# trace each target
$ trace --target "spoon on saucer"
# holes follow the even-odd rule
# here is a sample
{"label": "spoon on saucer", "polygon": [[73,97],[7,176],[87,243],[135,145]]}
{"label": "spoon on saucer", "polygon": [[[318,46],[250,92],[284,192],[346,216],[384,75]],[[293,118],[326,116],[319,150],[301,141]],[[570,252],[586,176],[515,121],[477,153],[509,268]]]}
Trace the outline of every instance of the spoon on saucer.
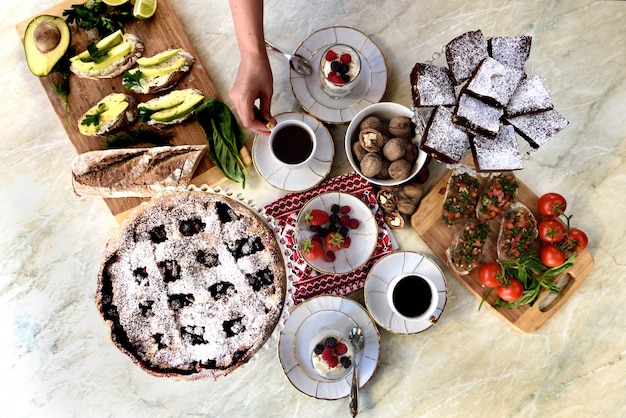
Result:
{"label": "spoon on saucer", "polygon": [[358,412],[358,386],[359,388],[357,370],[357,355],[364,345],[364,337],[361,328],[356,324],[351,330],[348,336],[348,338],[352,345],[354,353],[353,371],[352,382],[349,398],[349,406],[352,417],[356,416]]}
{"label": "spoon on saucer", "polygon": [[289,62],[291,68],[295,71],[300,74],[307,75],[311,75],[312,71],[312,68],[309,62],[305,58],[298,54],[291,55],[284,52],[279,49],[266,40],[265,41],[266,47],[279,53],[286,57]]}

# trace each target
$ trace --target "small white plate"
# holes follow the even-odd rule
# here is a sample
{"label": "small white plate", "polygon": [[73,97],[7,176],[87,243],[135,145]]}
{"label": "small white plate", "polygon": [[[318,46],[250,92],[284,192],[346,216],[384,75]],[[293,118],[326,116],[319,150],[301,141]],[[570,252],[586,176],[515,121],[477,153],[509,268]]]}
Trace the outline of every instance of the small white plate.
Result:
{"label": "small white plate", "polygon": [[[361,110],[369,105],[380,101],[385,92],[387,84],[387,70],[385,61],[381,51],[375,43],[365,34],[353,28],[340,26],[321,29],[309,35],[298,47],[294,53],[302,55],[309,60],[313,69],[312,75],[305,76],[290,69],[290,80],[293,93],[297,101],[307,112],[328,123],[348,123]],[[319,77],[321,53],[329,46],[336,43],[346,44],[358,51],[361,59],[361,73],[355,87],[347,96],[335,99],[328,96],[322,89]]]}
{"label": "small white plate", "polygon": [[[291,311],[279,336],[278,347],[279,360],[285,374],[294,387],[304,394],[320,399],[339,399],[349,395],[351,384],[351,372],[339,379],[325,379],[315,372],[311,363],[311,353],[319,335],[336,331],[338,335],[343,335],[347,338],[348,332],[355,322],[361,328],[364,336],[364,348],[355,358],[358,369],[359,387],[363,387],[371,378],[375,372],[380,354],[380,339],[377,328],[366,310],[354,300],[338,296],[323,295],[314,297],[298,305]],[[310,320],[314,316],[321,316],[325,317],[324,321]]]}
{"label": "small white plate", "polygon": [[401,334],[412,334],[421,332],[431,327],[433,323],[427,319],[407,320],[394,313],[389,304],[387,294],[390,282],[399,274],[412,272],[426,277],[434,282],[439,294],[438,306],[432,315],[438,320],[444,310],[447,300],[447,288],[443,272],[433,260],[421,254],[413,252],[395,252],[380,259],[371,269],[365,282],[364,289],[365,304],[376,322],[389,331]]}
{"label": "small white plate", "polygon": [[296,222],[296,239],[298,246],[304,240],[312,238],[315,232],[311,231],[309,226],[304,219],[306,213],[314,209],[320,209],[330,214],[333,204],[350,206],[351,210],[348,214],[351,218],[356,218],[359,222],[358,229],[350,229],[351,244],[349,248],[335,251],[336,260],[329,262],[322,258],[311,260],[302,255],[305,261],[314,269],[320,272],[330,274],[344,274],[356,270],[368,261],[376,248],[378,229],[377,223],[373,213],[369,207],[358,198],[347,193],[335,192],[327,192],[314,197],[303,206],[298,215]]}
{"label": "small white plate", "polygon": [[252,147],[252,155],[254,166],[261,177],[269,184],[281,190],[289,192],[299,192],[308,190],[320,184],[330,172],[334,155],[334,143],[328,130],[319,120],[307,114],[296,112],[287,112],[275,116],[278,122],[286,120],[301,120],[308,124],[313,130],[318,142],[314,156],[310,163],[304,166],[296,168],[287,167],[272,155],[269,146],[269,137],[257,134]]}

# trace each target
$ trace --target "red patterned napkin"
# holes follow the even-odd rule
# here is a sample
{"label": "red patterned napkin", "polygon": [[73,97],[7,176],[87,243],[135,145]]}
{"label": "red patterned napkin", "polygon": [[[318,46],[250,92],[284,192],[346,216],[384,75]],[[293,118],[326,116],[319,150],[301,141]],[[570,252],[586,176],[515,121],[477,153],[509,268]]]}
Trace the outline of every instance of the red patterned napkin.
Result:
{"label": "red patterned napkin", "polygon": [[[352,172],[323,182],[317,187],[308,191],[288,194],[265,207],[265,213],[274,218],[276,224],[280,229],[279,238],[288,251],[287,267],[291,272],[294,279],[294,305],[316,295],[323,294],[345,295],[363,287],[367,275],[372,265],[382,256],[392,252],[392,238],[385,223],[371,184],[355,172]],[[352,272],[340,275],[321,273],[311,268],[305,261],[297,249],[295,234],[295,226],[298,212],[309,200],[318,195],[332,191],[336,191],[350,194],[358,198],[370,207],[378,224],[378,234],[377,245],[371,258],[360,268]]]}

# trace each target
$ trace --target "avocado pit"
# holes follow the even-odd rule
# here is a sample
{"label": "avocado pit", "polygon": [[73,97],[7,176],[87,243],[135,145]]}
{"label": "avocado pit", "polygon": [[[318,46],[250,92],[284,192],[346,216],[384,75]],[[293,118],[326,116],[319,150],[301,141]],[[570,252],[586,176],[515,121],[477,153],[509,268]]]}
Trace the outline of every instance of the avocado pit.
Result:
{"label": "avocado pit", "polygon": [[58,27],[46,22],[43,22],[36,27],[33,33],[33,38],[35,46],[41,53],[45,54],[53,50],[58,46],[61,39],[61,33]]}

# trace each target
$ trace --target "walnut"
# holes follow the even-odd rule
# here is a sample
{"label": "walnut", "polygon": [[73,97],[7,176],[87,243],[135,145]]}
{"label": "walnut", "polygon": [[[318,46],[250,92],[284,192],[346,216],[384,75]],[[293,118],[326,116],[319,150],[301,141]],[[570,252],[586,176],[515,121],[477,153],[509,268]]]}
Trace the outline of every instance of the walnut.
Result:
{"label": "walnut", "polygon": [[357,141],[355,142],[354,142],[352,147],[353,155],[357,161],[361,161],[363,157],[367,154],[367,151],[359,144],[361,143]]}
{"label": "walnut", "polygon": [[424,193],[424,189],[422,184],[414,182],[415,183],[410,183],[403,186],[401,190],[404,195],[410,199],[419,200],[421,199]]}
{"label": "walnut", "polygon": [[362,147],[369,152],[377,152],[381,149],[383,142],[383,136],[379,131],[369,128],[360,131],[359,136],[359,141]]}
{"label": "walnut", "polygon": [[381,120],[377,117],[372,115],[365,117],[361,122],[359,126],[360,130],[371,129],[378,130],[376,131],[382,132],[383,125]]}
{"label": "walnut", "polygon": [[397,209],[401,214],[410,216],[411,215],[417,210],[417,206],[416,202],[411,199],[404,197],[399,199],[398,200],[397,205]]}
{"label": "walnut", "polygon": [[382,159],[381,167],[380,171],[376,177],[380,179],[388,179],[390,178],[389,173],[389,168],[391,164],[391,162],[385,159]]}
{"label": "walnut", "polygon": [[419,151],[416,145],[411,143],[408,143],[405,151],[404,158],[412,164],[416,162],[419,154]]}
{"label": "walnut", "polygon": [[391,163],[389,169],[389,173],[390,177],[396,180],[403,180],[408,178],[411,173],[412,164],[402,158]]}
{"label": "walnut", "polygon": [[408,138],[412,136],[413,128],[413,124],[410,118],[406,116],[396,116],[391,118],[389,122],[389,131],[393,136],[404,138]]}
{"label": "walnut", "polygon": [[403,216],[398,211],[394,210],[384,214],[384,218],[385,222],[390,228],[395,229],[400,229],[404,227],[405,222]]}
{"label": "walnut", "polygon": [[407,144],[405,139],[399,138],[393,138],[386,143],[383,148],[383,154],[386,159],[390,161],[395,161],[405,156]]}
{"label": "walnut", "polygon": [[372,177],[376,176],[380,172],[382,165],[382,160],[381,155],[371,152],[364,156],[360,163],[360,167],[362,172],[365,177]]}
{"label": "walnut", "polygon": [[384,190],[380,190],[376,196],[379,203],[384,212],[393,211],[396,207],[398,200],[396,196],[393,192]]}

